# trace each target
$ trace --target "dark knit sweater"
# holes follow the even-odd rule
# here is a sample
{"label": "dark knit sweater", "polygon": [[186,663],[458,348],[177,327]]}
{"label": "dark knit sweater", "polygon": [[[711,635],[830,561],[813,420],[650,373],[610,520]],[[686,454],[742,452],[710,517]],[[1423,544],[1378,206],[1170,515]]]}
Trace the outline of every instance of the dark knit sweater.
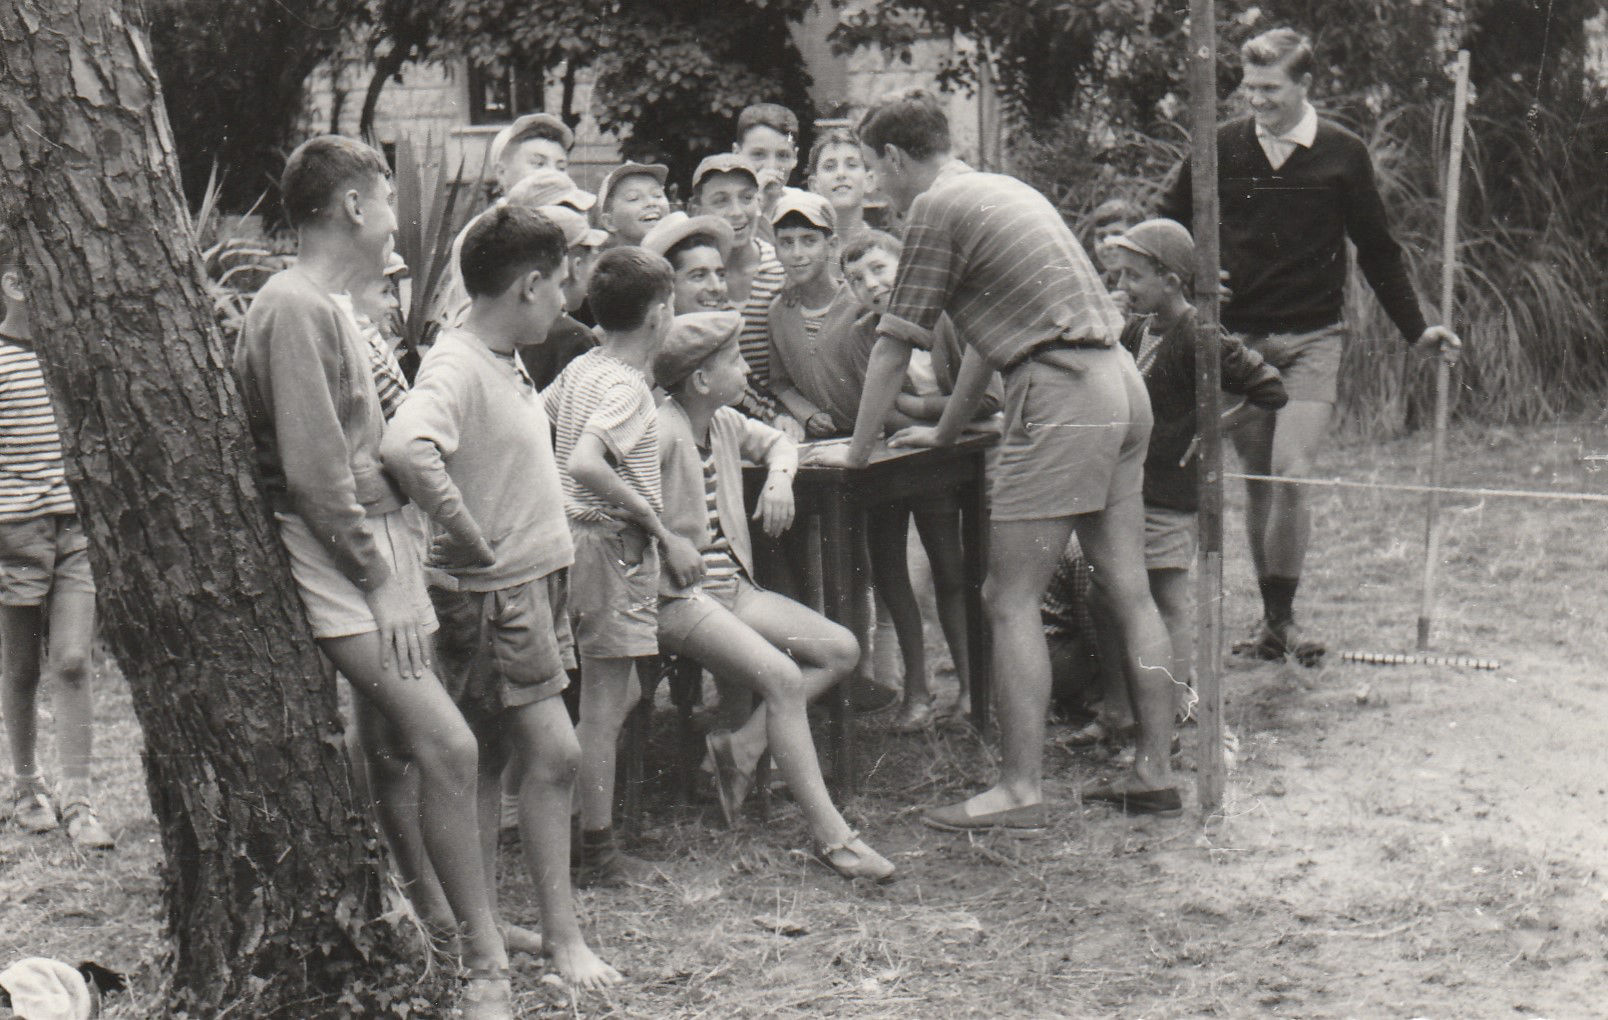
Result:
{"label": "dark knit sweater", "polygon": [[[1197,319],[1192,308],[1162,334],[1153,358],[1142,368],[1154,419],[1144,468],[1143,499],[1146,504],[1193,513],[1198,507],[1198,489],[1194,462],[1180,466],[1197,432],[1196,371]],[[1244,397],[1251,405],[1270,411],[1283,407],[1288,400],[1278,371],[1233,336],[1223,334],[1221,348],[1221,387],[1225,392]],[[1120,340],[1137,358],[1148,317],[1133,317],[1126,326]]]}
{"label": "dark knit sweater", "polygon": [[[1341,320],[1346,267],[1345,239],[1349,236],[1357,248],[1359,266],[1393,323],[1409,342],[1417,341],[1426,324],[1405,268],[1400,247],[1391,233],[1375,182],[1371,158],[1361,138],[1323,118],[1311,148],[1296,147],[1282,167],[1274,171],[1257,139],[1253,118],[1247,116],[1219,127],[1218,135],[1221,257],[1232,296],[1221,312],[1225,328],[1242,333],[1309,332]],[[1190,162],[1184,161],[1158,212],[1193,229]]]}

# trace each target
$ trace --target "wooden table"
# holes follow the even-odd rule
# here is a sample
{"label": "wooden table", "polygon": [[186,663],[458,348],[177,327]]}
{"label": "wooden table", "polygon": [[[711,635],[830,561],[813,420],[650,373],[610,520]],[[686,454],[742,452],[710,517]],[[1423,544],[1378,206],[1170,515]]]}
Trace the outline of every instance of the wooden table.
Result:
{"label": "wooden table", "polygon": [[[855,469],[810,465],[810,449],[845,440],[801,444],[801,462],[794,486],[797,515],[793,528],[805,528],[820,556],[820,578],[807,581],[807,600],[828,617],[852,629],[864,612],[870,579],[862,574],[857,549],[865,541],[867,509],[882,504],[954,495],[960,504],[973,723],[981,730],[987,723],[991,682],[989,636],[982,605],[987,523],[985,452],[997,439],[988,436],[964,439],[950,447],[931,449],[890,449],[880,445],[867,467]],[[857,792],[856,746],[850,697],[852,676],[837,686],[831,707],[834,774],[840,797]],[[745,471],[751,488],[762,484],[767,470],[751,466]]]}

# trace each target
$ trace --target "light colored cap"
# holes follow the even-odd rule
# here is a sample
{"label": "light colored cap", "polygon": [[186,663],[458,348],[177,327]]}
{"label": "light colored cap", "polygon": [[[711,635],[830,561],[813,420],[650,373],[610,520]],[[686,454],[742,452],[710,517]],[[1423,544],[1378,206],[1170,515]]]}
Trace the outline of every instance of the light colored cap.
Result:
{"label": "light colored cap", "polygon": [[553,205],[565,205],[582,212],[589,210],[596,202],[595,196],[579,188],[568,174],[554,168],[543,168],[526,175],[511,187],[502,201],[531,208]]}
{"label": "light colored cap", "polygon": [[788,214],[800,214],[812,225],[828,232],[836,232],[836,213],[826,198],[812,192],[796,189],[787,189],[779,199],[769,219],[773,227]]}
{"label": "light colored cap", "polygon": [[1135,225],[1122,234],[1109,240],[1109,245],[1129,250],[1153,259],[1168,271],[1176,274],[1186,287],[1193,282],[1195,270],[1195,249],[1191,234],[1183,225],[1170,219],[1159,218],[1144,221]]}
{"label": "light colored cap", "polygon": [[661,256],[667,256],[669,251],[686,238],[698,235],[708,235],[714,239],[723,261],[728,260],[734,241],[734,232],[725,219],[712,216],[688,216],[685,212],[674,211],[659,221],[640,242],[642,247]]}
{"label": "light colored cap", "polygon": [[646,164],[629,161],[610,171],[601,186],[597,198],[598,207],[603,210],[607,210],[611,192],[623,180],[632,176],[642,175],[651,176],[663,187],[668,175],[668,167],[662,164]]}
{"label": "light colored cap", "polygon": [[23,959],[0,971],[0,986],[9,994],[15,1015],[28,1020],[87,1020],[91,1015],[93,998],[85,980],[78,970],[61,961],[45,958],[33,957]]}
{"label": "light colored cap", "polygon": [[602,246],[608,240],[608,233],[592,227],[586,217],[581,213],[567,206],[556,205],[540,206],[536,211],[547,217],[559,227],[565,236],[565,243],[568,248],[582,247],[595,248]]}
{"label": "light colored cap", "polygon": [[655,384],[667,390],[683,381],[712,354],[735,342],[742,327],[742,314],[734,310],[698,312],[675,316],[669,332],[655,356],[653,366]]}
{"label": "light colored cap", "polygon": [[497,165],[509,145],[533,134],[542,129],[556,133],[563,148],[567,151],[574,145],[574,132],[557,117],[543,112],[521,115],[494,136],[488,151],[488,161],[493,166]]}
{"label": "light colored cap", "polygon": [[696,194],[705,177],[718,173],[736,173],[745,174],[753,180],[757,189],[759,183],[756,170],[748,160],[738,153],[726,152],[707,157],[700,161],[691,179],[690,194]]}
{"label": "light colored cap", "polygon": [[393,251],[388,254],[383,274],[387,276],[404,275],[409,274],[409,268],[400,253]]}

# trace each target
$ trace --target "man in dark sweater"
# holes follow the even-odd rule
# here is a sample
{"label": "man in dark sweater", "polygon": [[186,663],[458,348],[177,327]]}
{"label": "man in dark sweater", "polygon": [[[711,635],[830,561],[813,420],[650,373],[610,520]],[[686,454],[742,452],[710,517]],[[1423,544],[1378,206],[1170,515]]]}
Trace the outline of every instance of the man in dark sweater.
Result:
{"label": "man in dark sweater", "polygon": [[[1346,238],[1355,243],[1359,268],[1406,341],[1454,361],[1461,341],[1444,326],[1426,326],[1376,186],[1370,154],[1358,136],[1318,116],[1306,97],[1313,79],[1314,59],[1309,40],[1290,28],[1261,33],[1241,46],[1244,73],[1240,88],[1252,113],[1218,128],[1220,236],[1223,263],[1233,295],[1222,314],[1224,325],[1281,372],[1290,402],[1278,412],[1253,412],[1231,435],[1247,473],[1288,477],[1306,476],[1330,425],[1343,342],[1342,303],[1346,274]],[[1293,603],[1311,533],[1309,491],[1298,485],[1252,482],[1248,483],[1247,529],[1264,605],[1264,618],[1257,636],[1235,649],[1261,658],[1293,657],[1312,666],[1325,654],[1323,644],[1303,637],[1294,622]],[[1160,216],[1192,224],[1191,167],[1187,159],[1161,203]]]}

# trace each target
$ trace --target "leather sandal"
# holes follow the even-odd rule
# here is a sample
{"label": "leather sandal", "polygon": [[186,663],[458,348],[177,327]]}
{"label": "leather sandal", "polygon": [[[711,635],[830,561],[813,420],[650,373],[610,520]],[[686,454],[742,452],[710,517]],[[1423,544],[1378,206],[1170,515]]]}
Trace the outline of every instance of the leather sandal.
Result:
{"label": "leather sandal", "polygon": [[851,830],[843,840],[834,844],[821,844],[816,857],[824,864],[843,877],[849,879],[868,879],[880,883],[892,879],[896,869],[892,863],[864,843],[857,831]]}
{"label": "leather sandal", "polygon": [[461,980],[460,1012],[464,1020],[514,1020],[510,974],[508,967],[480,967],[467,970]]}

